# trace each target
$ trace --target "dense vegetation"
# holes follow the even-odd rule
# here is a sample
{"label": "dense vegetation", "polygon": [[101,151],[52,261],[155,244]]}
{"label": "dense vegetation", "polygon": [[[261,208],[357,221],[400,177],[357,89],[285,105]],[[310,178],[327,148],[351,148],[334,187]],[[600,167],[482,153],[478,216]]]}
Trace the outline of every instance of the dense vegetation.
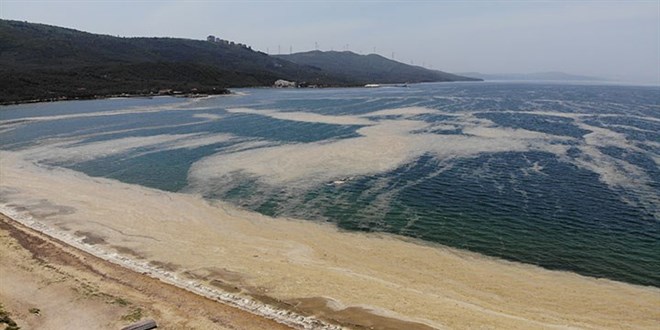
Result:
{"label": "dense vegetation", "polygon": [[30,100],[54,100],[66,98],[76,98],[83,99],[114,95],[128,94],[133,95],[173,94],[174,92],[208,94],[218,94],[227,93],[226,87],[229,80],[240,82],[245,85],[257,84],[257,77],[239,76],[232,72],[222,72],[213,68],[187,64],[167,63],[143,63],[139,64],[124,64],[82,67],[68,70],[0,70],[0,103],[7,103]]}
{"label": "dense vegetation", "polygon": [[269,86],[278,79],[282,79],[324,86],[346,86],[373,83],[463,80],[460,77],[410,66],[381,58],[375,55],[363,56],[352,54],[357,60],[355,65],[339,65],[332,59],[336,52],[328,52],[331,57],[321,56],[331,62],[324,64],[318,61],[308,64],[296,57],[305,53],[279,58],[255,51],[245,45],[227,42],[170,38],[125,38],[88,33],[60,27],[16,21],[0,20],[0,104],[38,100],[53,100],[71,98],[90,98],[123,94],[151,95],[167,90],[190,94],[196,93],[207,94],[227,93],[226,87]]}
{"label": "dense vegetation", "polygon": [[271,85],[277,79],[301,81],[324,85],[347,85],[351,82],[332,77],[317,69],[302,66],[255,51],[244,45],[172,38],[124,38],[93,34],[59,27],[15,21],[0,20],[0,104],[34,99],[85,98],[126,93],[131,94],[149,94],[168,89],[185,93],[222,93],[228,87]]}
{"label": "dense vegetation", "polygon": [[321,52],[320,50],[286,55],[281,55],[277,57],[299,64],[312,66],[334,74],[348,77],[362,84],[373,83],[401,83],[408,82],[412,83],[425,82],[450,81],[476,81],[482,79],[477,79],[460,76],[436,70],[431,70],[418,66],[409,65],[385,58],[377,54],[361,55],[348,51],[339,52],[335,51]]}

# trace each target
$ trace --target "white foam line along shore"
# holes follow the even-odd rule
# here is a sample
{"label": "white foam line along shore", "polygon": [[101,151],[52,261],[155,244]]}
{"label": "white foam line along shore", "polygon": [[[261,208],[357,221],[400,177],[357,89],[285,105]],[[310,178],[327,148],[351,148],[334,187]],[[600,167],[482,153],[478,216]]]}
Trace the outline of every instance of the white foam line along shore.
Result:
{"label": "white foam line along shore", "polygon": [[[101,178],[93,178],[70,170],[39,165],[24,159],[22,153],[2,151],[0,155],[2,211],[32,227],[96,255],[151,274],[194,292],[215,297],[271,317],[279,317],[302,328],[317,327],[316,320],[269,307],[239,294],[229,294],[208,286],[205,282],[186,278],[186,271],[215,270],[233,274],[234,279],[222,279],[234,285],[285,301],[314,298],[327,299],[334,308],[361,308],[375,315],[385,315],[437,328],[482,327],[517,329],[552,328],[654,328],[660,318],[660,289],[586,277],[567,272],[549,271],[538,267],[504,261],[450,248],[401,239],[392,235],[341,232],[333,226],[292,219],[277,219],[238,209],[221,202],[211,203],[194,194],[171,193]],[[95,233],[103,242],[93,245],[83,244],[75,233]],[[166,272],[151,261],[172,264],[176,269]],[[116,247],[133,250],[144,259],[120,253]]]}

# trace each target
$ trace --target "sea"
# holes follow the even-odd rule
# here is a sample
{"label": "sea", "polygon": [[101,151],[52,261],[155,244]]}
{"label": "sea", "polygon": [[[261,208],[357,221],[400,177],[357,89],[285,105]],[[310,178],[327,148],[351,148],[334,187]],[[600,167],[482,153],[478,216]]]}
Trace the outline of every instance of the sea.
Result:
{"label": "sea", "polygon": [[424,244],[449,246],[498,258],[641,285],[660,287],[660,87],[530,82],[469,82],[416,84],[370,88],[279,89],[266,88],[234,89],[232,95],[200,98],[122,98],[0,106],[0,149],[14,151],[41,165],[68,168],[93,176],[169,191],[200,195],[212,202],[220,200],[240,208],[268,215],[335,224],[340,230],[387,233]]}

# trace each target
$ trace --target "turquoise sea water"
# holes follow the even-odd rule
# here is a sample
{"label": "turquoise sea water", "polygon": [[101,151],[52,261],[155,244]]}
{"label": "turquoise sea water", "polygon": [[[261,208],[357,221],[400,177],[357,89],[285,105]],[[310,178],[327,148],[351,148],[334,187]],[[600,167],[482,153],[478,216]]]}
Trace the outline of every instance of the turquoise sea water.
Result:
{"label": "turquoise sea water", "polygon": [[[660,288],[660,87],[493,83],[415,84],[408,88],[289,90],[245,89],[232,96],[198,99],[161,98],[78,101],[0,107],[0,149],[24,152],[41,163],[66,167],[94,176],[106,177],[159,189],[203,194],[206,198],[227,200],[237,206],[274,216],[288,216],[333,223],[346,230],[390,232],[507,259]],[[358,165],[345,163],[363,155],[370,161]],[[315,158],[333,156],[326,162],[315,162]],[[397,127],[415,127],[401,134]],[[382,129],[370,136],[368,127]]]}

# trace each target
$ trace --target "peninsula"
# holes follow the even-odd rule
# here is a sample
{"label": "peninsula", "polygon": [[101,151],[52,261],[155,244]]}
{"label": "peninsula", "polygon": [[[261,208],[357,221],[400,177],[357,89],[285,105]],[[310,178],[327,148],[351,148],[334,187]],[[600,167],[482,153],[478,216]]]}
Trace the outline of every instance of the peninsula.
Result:
{"label": "peninsula", "polygon": [[426,69],[388,60],[376,55],[351,55],[362,63],[375,63],[365,66],[371,69],[347,70],[333,65],[334,51],[317,59],[312,66],[300,58],[309,58],[309,54],[292,57],[273,56],[252,49],[248,45],[218,38],[211,35],[202,40],[171,38],[127,38],[95,34],[54,26],[0,19],[0,104],[4,104],[72,99],[86,99],[113,96],[130,96],[221,94],[228,93],[227,88],[238,87],[272,86],[276,80],[294,81],[303,86],[358,86],[369,83],[453,81],[480,80]]}

